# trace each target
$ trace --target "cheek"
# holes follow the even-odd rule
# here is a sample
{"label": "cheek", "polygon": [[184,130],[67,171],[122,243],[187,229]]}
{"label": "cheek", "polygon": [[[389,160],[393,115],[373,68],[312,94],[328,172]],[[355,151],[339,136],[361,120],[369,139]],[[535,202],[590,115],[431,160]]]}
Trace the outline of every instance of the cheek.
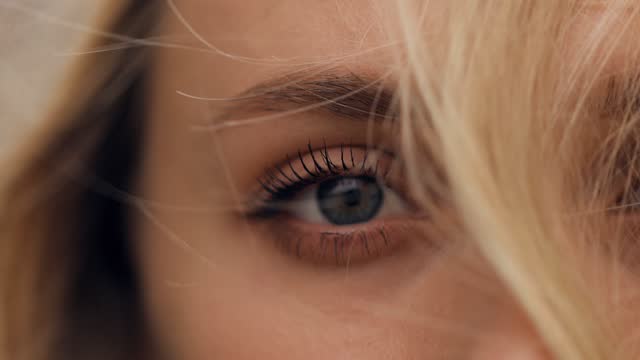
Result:
{"label": "cheek", "polygon": [[[334,271],[306,269],[267,249],[266,241],[241,222],[212,213],[197,214],[153,209],[154,221],[139,219],[134,236],[137,240],[139,265],[145,297],[144,304],[159,351],[169,359],[202,360],[213,358],[254,359],[357,359],[422,358],[419,354],[430,354],[429,358],[467,358],[485,334],[508,334],[518,327],[505,321],[522,315],[510,295],[476,251],[454,246],[432,258],[427,267],[423,262],[426,257],[420,254],[422,261],[382,262],[367,271],[343,268]],[[590,281],[589,296],[605,303],[599,316],[615,325],[621,350],[634,352],[640,332],[640,278],[623,265],[612,267],[611,260],[594,251],[595,257],[585,259],[583,275]]]}
{"label": "cheek", "polygon": [[[457,255],[442,255],[427,267],[410,266],[400,276],[396,267],[382,265],[378,270],[362,271],[341,269],[331,272],[325,269],[316,271],[306,270],[276,260],[257,243],[248,230],[230,220],[212,222],[210,217],[182,216],[158,211],[156,220],[166,225],[162,228],[141,219],[137,239],[146,310],[160,353],[169,354],[168,359],[204,360],[213,358],[254,359],[368,359],[411,358],[421,354],[434,354],[434,358],[449,358],[470,347],[473,333],[488,321],[492,301],[489,295],[501,290],[486,287],[495,281],[477,269],[483,267]],[[475,287],[483,288],[484,293],[474,292]],[[208,218],[208,226],[202,226]]]}

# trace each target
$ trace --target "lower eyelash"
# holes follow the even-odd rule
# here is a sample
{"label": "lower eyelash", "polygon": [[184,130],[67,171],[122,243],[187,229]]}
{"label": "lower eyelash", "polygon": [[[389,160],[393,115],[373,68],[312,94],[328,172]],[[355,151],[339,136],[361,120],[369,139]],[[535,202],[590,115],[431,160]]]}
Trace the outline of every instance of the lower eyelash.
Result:
{"label": "lower eyelash", "polygon": [[[349,232],[322,232],[315,234],[291,234],[283,236],[278,236],[276,243],[277,248],[306,262],[319,265],[328,265],[347,266],[372,260],[382,256],[391,251],[394,245],[384,227],[371,230],[356,230]],[[293,229],[294,233],[299,232]]]}

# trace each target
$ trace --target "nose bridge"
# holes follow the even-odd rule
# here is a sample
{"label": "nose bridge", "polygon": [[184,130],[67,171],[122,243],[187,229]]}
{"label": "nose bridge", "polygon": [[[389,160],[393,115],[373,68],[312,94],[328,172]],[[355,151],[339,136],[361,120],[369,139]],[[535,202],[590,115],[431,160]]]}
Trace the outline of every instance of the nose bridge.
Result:
{"label": "nose bridge", "polygon": [[483,329],[481,329],[472,348],[470,359],[475,360],[552,360],[553,357],[529,318],[519,305],[514,301],[510,301],[502,304],[495,314],[495,319]]}
{"label": "nose bridge", "polygon": [[475,333],[471,334],[469,346],[465,358],[476,360],[554,360],[553,356],[537,330],[534,322],[514,295],[513,291],[501,278],[495,270],[479,252],[477,248],[473,247],[466,249],[459,261],[467,264],[465,272],[455,274],[456,278],[467,279],[461,283],[458,294],[466,299],[459,306],[468,307],[466,311],[461,311],[471,322],[471,327]]}
{"label": "nose bridge", "polygon": [[[420,290],[412,298],[425,306],[423,310],[430,320],[435,308],[439,310],[435,319],[443,319],[445,327],[441,335],[443,351],[454,354],[447,358],[481,360],[530,360],[553,360],[554,358],[539,333],[534,322],[524,309],[512,290],[475,246],[464,246],[444,255],[448,257],[446,262],[431,268],[424,281],[419,284]],[[431,329],[431,323],[427,322],[424,326],[427,330]],[[435,328],[431,334],[438,334],[441,329]]]}

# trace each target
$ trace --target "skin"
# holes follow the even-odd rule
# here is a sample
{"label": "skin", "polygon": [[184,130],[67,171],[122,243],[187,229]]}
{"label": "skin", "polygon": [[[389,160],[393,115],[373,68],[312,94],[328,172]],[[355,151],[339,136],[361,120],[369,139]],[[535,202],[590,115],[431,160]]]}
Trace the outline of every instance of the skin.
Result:
{"label": "skin", "polygon": [[[325,140],[334,151],[342,143],[367,145],[367,122],[342,117],[323,111],[309,111],[247,126],[214,131],[206,127],[230,119],[247,119],[271,114],[263,109],[241,108],[228,112],[229,101],[202,101],[175,92],[210,98],[232,98],[254,86],[300,68],[288,62],[260,63],[189,50],[159,49],[150,70],[147,112],[149,120],[139,186],[140,197],[151,200],[136,221],[134,235],[150,330],[155,341],[154,358],[197,360],[227,359],[547,359],[550,355],[521,307],[476,250],[467,245],[439,238],[437,230],[417,219],[407,220],[416,231],[432,233],[433,243],[411,242],[406,234],[392,235],[412,243],[409,251],[400,251],[354,266],[317,266],[278,249],[272,244],[287,233],[271,221],[255,221],[242,215],[244,200],[251,197],[265,171],[311,143],[321,146]],[[183,0],[174,2],[189,23],[205,39],[228,53],[255,59],[312,59],[353,54],[391,42],[386,29],[395,27],[382,15],[391,13],[391,2],[350,1],[284,0],[207,1]],[[392,69],[392,54],[385,50],[351,57],[339,64],[338,74],[356,73],[375,78]],[[193,38],[175,15],[167,14],[160,31],[182,40]],[[432,1],[434,10],[425,21],[438,29],[438,13],[446,2]],[[393,146],[393,141],[376,125],[371,132],[378,141]],[[387,223],[403,221],[402,213]]]}

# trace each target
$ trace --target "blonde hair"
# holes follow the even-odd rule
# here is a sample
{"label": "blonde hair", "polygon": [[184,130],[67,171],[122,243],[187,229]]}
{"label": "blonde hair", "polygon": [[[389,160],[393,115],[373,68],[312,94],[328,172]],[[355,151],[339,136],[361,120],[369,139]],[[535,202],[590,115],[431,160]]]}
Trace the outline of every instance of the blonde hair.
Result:
{"label": "blonde hair", "polygon": [[[596,91],[597,78],[605,76],[604,67],[621,38],[613,39],[609,30],[614,24],[624,30],[634,19],[638,8],[625,1],[608,3],[573,1],[544,2],[524,1],[482,1],[455,6],[455,14],[450,19],[444,59],[436,65],[422,29],[406,2],[402,21],[407,42],[405,50],[409,66],[403,75],[400,89],[401,113],[405,115],[403,138],[408,172],[414,188],[422,191],[424,203],[430,202],[424,189],[445,188],[440,179],[425,176],[423,150],[437,144],[438,164],[446,169],[450,201],[456,206],[466,229],[465,235],[475,242],[528,314],[543,339],[558,359],[611,359],[629,349],[619,348],[621,335],[614,332],[602,301],[593,297],[594,279],[583,275],[582,255],[604,250],[593,248],[603,239],[610,240],[615,231],[607,221],[607,196],[628,190],[615,183],[614,175],[626,150],[637,151],[637,139],[631,129],[636,125],[637,116],[629,105],[616,115],[615,126],[594,124],[589,94]],[[580,34],[586,39],[569,50],[565,42],[571,41],[572,31],[589,11],[603,11],[592,29]],[[623,73],[634,64],[625,63],[617,71]],[[593,130],[603,131],[594,139]],[[634,175],[627,172],[625,183]]]}
{"label": "blonde hair", "polygon": [[[403,152],[410,183],[418,199],[429,209],[435,193],[452,204],[464,225],[460,232],[475,243],[522,306],[554,355],[563,359],[609,359],[618,355],[618,340],[601,302],[592,297],[591,280],[581,275],[580,253],[590,253],[599,237],[612,234],[603,200],[619,182],[620,157],[636,147],[633,127],[636,121],[631,106],[601,133],[593,135],[594,123],[583,119],[592,110],[585,94],[592,91],[616,42],[606,37],[608,27],[632,22],[627,0],[607,5],[577,1],[487,1],[451,3],[455,16],[448,16],[446,40],[430,43],[422,17],[429,6],[417,6],[413,1],[398,1],[402,43],[398,61],[406,65],[399,71],[398,96]],[[126,252],[126,243],[106,250],[100,247],[101,230],[126,228],[126,205],[100,195],[83,180],[100,178],[125,190],[136,166],[135,155],[142,125],[132,120],[148,53],[145,41],[125,50],[86,55],[74,66],[68,85],[41,127],[7,164],[0,195],[0,282],[2,295],[0,309],[2,348],[8,358],[34,359],[96,357],[96,348],[104,349],[104,358],[130,357],[143,340],[142,327],[120,334],[128,320],[139,315],[135,284],[118,282],[113,276],[133,277],[125,264],[101,264],[124,269],[90,268],[90,278],[82,277],[88,266],[77,261],[98,251]],[[100,32],[87,47],[93,48],[150,36],[159,14],[158,1],[110,1]],[[571,27],[593,6],[601,6],[604,15],[572,52],[558,48],[571,39]],[[98,319],[113,319],[99,335],[91,324]],[[97,306],[96,290],[108,298]],[[121,149],[105,159],[105,149]],[[591,209],[590,215],[572,216]]]}

